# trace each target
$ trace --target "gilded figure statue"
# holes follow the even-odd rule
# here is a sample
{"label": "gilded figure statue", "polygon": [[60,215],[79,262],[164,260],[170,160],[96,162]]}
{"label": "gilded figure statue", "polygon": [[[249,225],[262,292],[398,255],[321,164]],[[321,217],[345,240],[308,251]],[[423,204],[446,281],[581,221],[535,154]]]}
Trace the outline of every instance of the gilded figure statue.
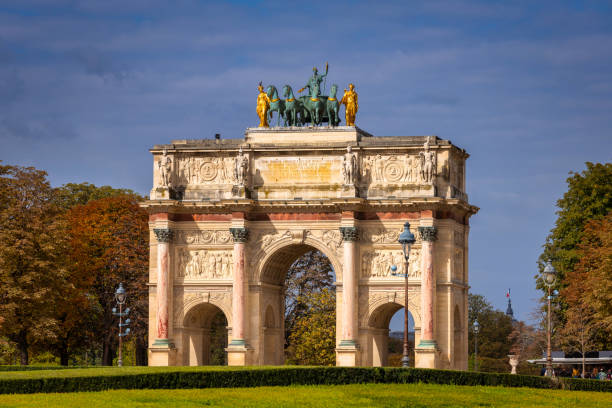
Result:
{"label": "gilded figure statue", "polygon": [[345,111],[346,125],[349,126],[355,126],[355,120],[356,114],[358,110],[358,96],[354,89],[354,85],[351,83],[349,86],[349,90],[344,89],[344,94],[340,102],[341,106],[342,104],[346,105]]}
{"label": "gilded figure statue", "polygon": [[256,110],[259,117],[260,121],[259,127],[269,127],[268,120],[268,111],[270,107],[270,99],[264,89],[260,81],[258,88],[259,92],[257,99],[257,106]]}

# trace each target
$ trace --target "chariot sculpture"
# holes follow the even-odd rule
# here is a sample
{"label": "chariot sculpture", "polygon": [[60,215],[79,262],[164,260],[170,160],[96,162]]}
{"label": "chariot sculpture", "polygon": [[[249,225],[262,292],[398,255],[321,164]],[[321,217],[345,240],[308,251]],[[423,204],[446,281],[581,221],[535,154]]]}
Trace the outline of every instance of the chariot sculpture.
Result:
{"label": "chariot sculpture", "polygon": [[272,123],[273,113],[277,114],[277,126],[281,126],[281,117],[283,121],[283,126],[319,126],[325,123],[333,127],[340,125],[339,110],[342,103],[346,104],[346,120],[348,126],[354,126],[354,119],[358,108],[357,101],[357,96],[352,83],[340,101],[337,97],[338,85],[333,84],[328,95],[321,95],[321,84],[327,75],[328,67],[326,63],[325,74],[319,74],[317,68],[313,68],[313,74],[309,79],[306,85],[298,91],[298,94],[308,89],[308,94],[296,97],[290,85],[284,85],[282,89],[282,100],[277,88],[273,85],[268,85],[264,92],[260,84],[257,111],[260,118],[260,127],[267,127],[267,123]]}

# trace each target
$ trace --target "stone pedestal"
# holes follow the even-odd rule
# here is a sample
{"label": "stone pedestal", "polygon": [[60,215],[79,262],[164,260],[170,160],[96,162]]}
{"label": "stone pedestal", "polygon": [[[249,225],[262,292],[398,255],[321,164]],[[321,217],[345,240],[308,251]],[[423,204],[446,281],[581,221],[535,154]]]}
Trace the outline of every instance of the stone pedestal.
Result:
{"label": "stone pedestal", "polygon": [[150,193],[151,200],[167,200],[171,199],[171,196],[170,189],[171,188],[158,186],[158,187],[153,188]]}
{"label": "stone pedestal", "polygon": [[357,197],[357,190],[355,186],[351,184],[352,185],[346,185],[346,184],[342,186],[341,193],[341,197],[353,198]]}
{"label": "stone pedestal", "polygon": [[230,344],[226,349],[228,366],[244,366],[251,365],[250,356],[252,352],[250,348],[245,345],[238,345]]}
{"label": "stone pedestal", "polygon": [[438,363],[439,351],[436,346],[435,341],[433,341],[430,343],[421,341],[418,347],[415,348],[415,367],[420,368],[432,368],[430,369],[438,368]]}
{"label": "stone pedestal", "polygon": [[244,185],[234,185],[232,188],[232,197],[237,198],[249,198],[247,192],[248,194],[248,191],[245,187]]}
{"label": "stone pedestal", "polygon": [[360,366],[360,361],[359,359],[360,355],[359,348],[353,340],[353,344],[341,345],[336,348],[336,365],[339,366],[351,367]]}
{"label": "stone pedestal", "polygon": [[148,362],[149,366],[171,366],[176,365],[176,353],[177,351],[171,343],[164,345],[160,344],[149,348],[149,358]]}

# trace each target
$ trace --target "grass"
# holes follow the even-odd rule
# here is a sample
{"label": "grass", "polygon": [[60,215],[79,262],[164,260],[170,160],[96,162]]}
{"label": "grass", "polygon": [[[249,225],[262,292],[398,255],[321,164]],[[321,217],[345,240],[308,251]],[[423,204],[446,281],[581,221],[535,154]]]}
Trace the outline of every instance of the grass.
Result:
{"label": "grass", "polygon": [[156,407],[200,407],[205,406],[228,407],[272,407],[276,408],[297,406],[306,407],[455,407],[553,407],[557,408],[594,407],[604,407],[609,408],[612,404],[612,398],[609,393],[532,389],[527,388],[479,387],[424,384],[356,384],[336,386],[305,386],[216,389],[164,390],[115,390],[111,391],[56,394],[0,395],[0,407],[23,407],[42,406],[46,408],[61,407]]}
{"label": "grass", "polygon": [[[246,369],[250,370],[266,368],[271,368],[266,366],[246,367],[208,366],[182,366],[160,367],[136,366],[131,366],[127,367],[96,367],[47,369],[43,370],[5,371],[0,371],[0,380],[7,379],[24,379],[81,377],[87,377],[105,375],[127,375],[146,374],[166,372],[176,372],[187,371],[191,372],[198,371],[213,371]],[[273,368],[283,369],[283,366]]]}

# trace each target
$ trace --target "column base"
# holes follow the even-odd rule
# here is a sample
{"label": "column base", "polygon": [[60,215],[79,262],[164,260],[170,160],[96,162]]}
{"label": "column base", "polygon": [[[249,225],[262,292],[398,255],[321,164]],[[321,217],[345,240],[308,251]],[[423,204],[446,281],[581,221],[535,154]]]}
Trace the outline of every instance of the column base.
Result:
{"label": "column base", "polygon": [[149,355],[148,362],[149,366],[171,366],[176,365],[176,357],[177,351],[173,344],[167,339],[157,339],[154,343],[149,349]]}
{"label": "column base", "polygon": [[336,349],[336,366],[351,367],[359,366],[360,362],[360,352],[359,347],[354,340],[342,340],[340,344]]}
{"label": "column base", "polygon": [[227,358],[228,366],[243,366],[252,365],[251,359],[252,349],[246,345],[245,340],[232,340],[228,347],[225,349],[227,353]]}
{"label": "column base", "polygon": [[439,350],[435,341],[436,340],[422,340],[419,344],[415,349],[415,368],[429,368],[433,369],[438,368],[439,354]]}

